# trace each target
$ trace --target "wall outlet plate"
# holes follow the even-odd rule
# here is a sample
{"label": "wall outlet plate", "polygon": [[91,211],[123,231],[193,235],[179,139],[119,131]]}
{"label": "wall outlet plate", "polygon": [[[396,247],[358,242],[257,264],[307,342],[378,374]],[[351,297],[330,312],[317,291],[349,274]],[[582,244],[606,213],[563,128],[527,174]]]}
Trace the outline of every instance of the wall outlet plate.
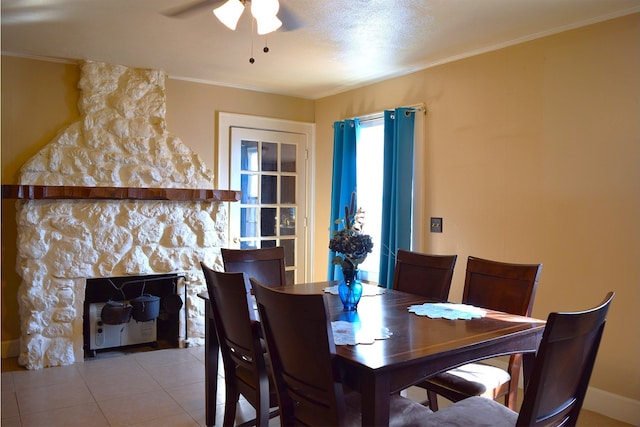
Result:
{"label": "wall outlet plate", "polygon": [[442,233],[442,218],[440,217],[431,217],[430,226],[430,231],[433,233]]}

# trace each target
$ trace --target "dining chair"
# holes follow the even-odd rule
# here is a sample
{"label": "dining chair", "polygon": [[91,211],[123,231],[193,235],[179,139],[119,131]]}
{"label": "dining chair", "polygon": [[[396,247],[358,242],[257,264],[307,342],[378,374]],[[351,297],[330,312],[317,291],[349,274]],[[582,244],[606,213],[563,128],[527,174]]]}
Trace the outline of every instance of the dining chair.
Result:
{"label": "dining chair", "polygon": [[[273,366],[273,371],[280,408],[281,425],[307,425],[328,426],[361,425],[361,395],[345,387],[342,382],[326,300],[329,296],[322,294],[294,294],[265,286],[250,278],[257,302],[261,325]],[[391,396],[390,413],[390,425],[397,426],[418,425],[431,411],[423,405],[397,394]]]}
{"label": "dining chair", "polygon": [[[532,309],[542,264],[518,264],[499,262],[473,257],[468,257],[462,303],[522,316],[531,316]],[[469,363],[432,377],[417,385],[426,389],[430,408],[434,411],[438,410],[437,394],[453,402],[473,396],[481,396],[497,399],[505,395],[505,405],[514,411],[517,407],[517,394],[522,358],[521,354],[510,355],[506,371],[502,368],[483,363]]]}
{"label": "dining chair", "polygon": [[427,426],[462,426],[469,427],[481,425],[498,427],[505,426],[575,426],[581,410],[603,333],[608,310],[615,293],[610,291],[599,306],[588,310],[577,312],[558,312],[549,314],[541,342],[537,352],[530,380],[525,392],[520,412],[516,412],[493,400],[481,397],[473,397],[465,399],[434,413],[426,419]]}
{"label": "dining chair", "polygon": [[224,268],[226,272],[241,272],[246,273],[247,277],[246,287],[249,291],[252,288],[247,278],[254,278],[260,282],[268,286],[282,286],[286,285],[285,265],[285,255],[283,246],[253,249],[236,249],[222,248],[221,252]]}
{"label": "dining chair", "polygon": [[261,339],[260,324],[249,313],[254,309],[246,290],[244,273],[229,273],[215,271],[201,262],[201,267],[204,274],[214,319],[216,333],[218,337],[224,368],[226,392],[223,425],[228,426],[234,425],[238,401],[241,394],[256,409],[256,419],[246,423],[248,425],[267,426],[270,418],[277,416],[280,411],[276,409],[270,412],[270,408],[277,408],[277,397],[273,383],[270,377],[270,363]]}
{"label": "dining chair", "polygon": [[433,301],[438,301],[442,302],[447,301],[451,284],[455,264],[457,259],[457,255],[433,255],[399,249],[397,253],[392,289],[423,296]]}

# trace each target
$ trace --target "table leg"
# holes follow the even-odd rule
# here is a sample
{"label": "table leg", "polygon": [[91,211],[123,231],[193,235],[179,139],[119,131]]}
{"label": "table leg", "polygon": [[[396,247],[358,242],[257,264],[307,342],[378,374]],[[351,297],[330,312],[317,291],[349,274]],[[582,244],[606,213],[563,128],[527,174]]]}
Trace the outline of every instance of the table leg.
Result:
{"label": "table leg", "polygon": [[390,383],[388,374],[373,375],[371,378],[364,378],[362,385],[362,426],[389,426],[390,394]]}
{"label": "table leg", "polygon": [[205,301],[206,310],[205,327],[205,397],[206,425],[210,427],[214,426],[215,422],[217,401],[216,400],[217,394],[219,349],[219,345],[215,328],[212,310],[209,301]]}
{"label": "table leg", "polygon": [[522,359],[523,385],[525,391],[526,391],[533,369],[536,353],[534,352],[523,353]]}

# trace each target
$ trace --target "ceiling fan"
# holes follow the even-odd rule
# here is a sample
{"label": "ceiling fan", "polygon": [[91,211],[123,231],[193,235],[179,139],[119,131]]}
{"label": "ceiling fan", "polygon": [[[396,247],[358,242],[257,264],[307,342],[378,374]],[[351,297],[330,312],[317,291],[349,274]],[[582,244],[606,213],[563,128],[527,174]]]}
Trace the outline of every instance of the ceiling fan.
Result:
{"label": "ceiling fan", "polygon": [[[212,10],[213,14],[226,26],[231,30],[235,30],[238,22],[247,5],[250,5],[252,20],[251,55],[248,61],[252,64],[256,63],[253,53],[253,34],[254,24],[257,24],[257,33],[260,35],[265,35],[280,29],[287,31],[291,31],[300,27],[299,21],[296,18],[286,7],[281,7],[278,0],[198,0],[189,4],[161,13],[168,17],[185,17],[198,12],[204,9]],[[264,53],[268,53],[269,49],[265,40]]]}
{"label": "ceiling fan", "polygon": [[251,12],[257,24],[257,34],[267,34],[276,30],[281,29],[285,31],[292,31],[300,27],[300,22],[295,16],[285,5],[281,5],[279,0],[197,0],[197,1],[165,11],[162,14],[168,17],[177,18],[183,18],[207,9],[212,11],[220,21],[230,29],[235,30],[238,21],[246,6],[250,6]]}

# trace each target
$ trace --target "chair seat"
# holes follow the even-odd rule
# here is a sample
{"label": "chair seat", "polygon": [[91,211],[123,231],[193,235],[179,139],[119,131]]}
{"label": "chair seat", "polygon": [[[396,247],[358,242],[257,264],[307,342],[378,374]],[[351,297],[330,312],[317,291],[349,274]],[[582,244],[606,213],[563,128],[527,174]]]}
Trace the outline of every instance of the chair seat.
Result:
{"label": "chair seat", "polygon": [[450,370],[429,379],[429,383],[470,396],[481,396],[493,399],[496,399],[495,392],[499,389],[502,384],[507,384],[510,380],[510,375],[503,369],[483,363],[470,363]]}
{"label": "chair seat", "polygon": [[515,427],[518,418],[518,414],[497,401],[483,397],[475,396],[460,401],[453,405],[443,408],[424,419],[421,423],[422,426],[431,427]]}
{"label": "chair seat", "polygon": [[[390,401],[390,414],[389,427],[399,427],[420,426],[424,425],[424,420],[434,414],[430,409],[408,398],[403,397],[399,395],[392,395]],[[345,388],[345,402],[347,409],[346,414],[347,416],[345,425],[350,426],[362,426],[361,395],[353,391],[347,391]]]}

